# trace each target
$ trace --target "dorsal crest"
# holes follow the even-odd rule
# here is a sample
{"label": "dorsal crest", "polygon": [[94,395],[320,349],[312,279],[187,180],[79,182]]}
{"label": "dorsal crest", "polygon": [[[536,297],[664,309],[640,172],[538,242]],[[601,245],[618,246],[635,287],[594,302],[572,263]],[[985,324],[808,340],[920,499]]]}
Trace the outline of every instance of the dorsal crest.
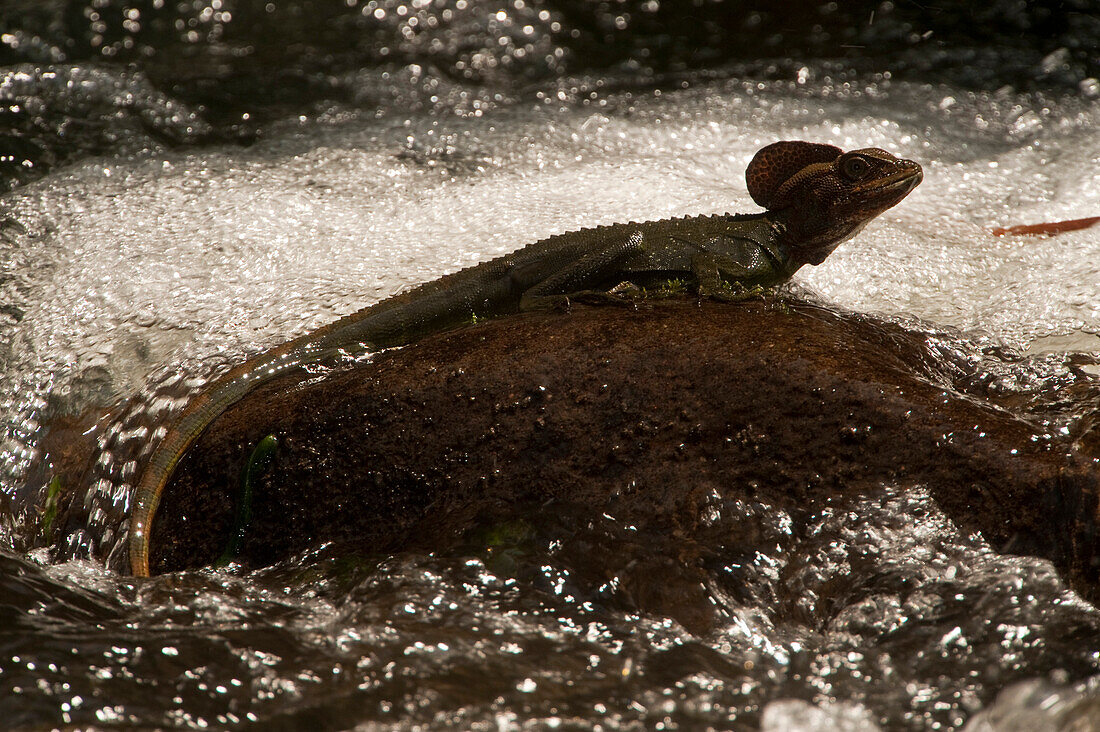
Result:
{"label": "dorsal crest", "polygon": [[746,169],[746,180],[749,193],[755,202],[766,209],[771,209],[782,186],[793,177],[810,165],[833,162],[843,153],[841,149],[832,145],[799,141],[780,141],[767,146],[758,151]]}

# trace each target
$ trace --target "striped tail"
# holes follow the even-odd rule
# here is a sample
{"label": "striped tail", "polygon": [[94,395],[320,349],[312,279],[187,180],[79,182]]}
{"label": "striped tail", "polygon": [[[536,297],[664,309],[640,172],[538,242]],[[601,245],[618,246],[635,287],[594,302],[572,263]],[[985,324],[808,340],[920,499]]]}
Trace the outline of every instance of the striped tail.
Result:
{"label": "striped tail", "polygon": [[131,573],[136,576],[149,576],[149,549],[151,528],[164,490],[179,461],[204,430],[222,413],[259,385],[291,369],[331,358],[357,345],[369,345],[373,349],[405,345],[425,335],[470,322],[475,301],[480,314],[492,317],[519,310],[521,294],[538,280],[538,270],[534,271],[532,282],[525,283],[509,276],[513,266],[509,257],[503,257],[441,278],[348,315],[245,362],[229,371],[192,400],[173,423],[162,441],[154,450],[134,494],[130,525],[129,548]]}
{"label": "striped tail", "polygon": [[344,348],[335,345],[327,347],[293,341],[262,356],[259,361],[250,360],[234,368],[192,400],[172,424],[161,443],[154,449],[134,494],[130,525],[129,546],[130,567],[132,575],[146,577],[150,575],[149,552],[152,525],[164,490],[177,465],[189,448],[215,419],[254,388],[291,369],[338,355]]}

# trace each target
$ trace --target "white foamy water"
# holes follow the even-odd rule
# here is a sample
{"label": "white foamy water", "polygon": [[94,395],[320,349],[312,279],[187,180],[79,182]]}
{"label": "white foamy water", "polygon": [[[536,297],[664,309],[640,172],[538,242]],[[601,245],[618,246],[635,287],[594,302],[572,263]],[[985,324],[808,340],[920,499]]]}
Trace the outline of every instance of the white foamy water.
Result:
{"label": "white foamy water", "polygon": [[[1100,212],[1100,137],[1093,132],[1098,105],[1025,111],[1015,100],[958,100],[942,88],[895,87],[890,93],[842,92],[838,98],[780,85],[764,89],[731,83],[638,99],[612,97],[609,103],[562,110],[512,109],[476,119],[348,120],[289,130],[252,148],[209,150],[191,156],[91,163],[66,171],[5,197],[4,213],[29,231],[6,246],[21,287],[3,298],[27,314],[18,325],[5,323],[6,334],[18,334],[43,362],[67,360],[78,370],[102,353],[149,348],[151,365],[169,356],[201,357],[216,350],[235,352],[273,343],[414,284],[566,229],[631,219],[755,209],[744,188],[743,168],[759,146],[782,137],[822,140],[846,147],[879,146],[923,163],[927,176],[921,188],[819,267],[803,269],[797,279],[836,305],[885,313],[904,312],[966,329],[979,328],[1019,346],[1044,333],[1100,330],[1100,233],[1083,231],[1052,239],[993,238],[987,232],[995,225],[1076,218]],[[116,375],[125,365],[115,358],[108,368]]]}

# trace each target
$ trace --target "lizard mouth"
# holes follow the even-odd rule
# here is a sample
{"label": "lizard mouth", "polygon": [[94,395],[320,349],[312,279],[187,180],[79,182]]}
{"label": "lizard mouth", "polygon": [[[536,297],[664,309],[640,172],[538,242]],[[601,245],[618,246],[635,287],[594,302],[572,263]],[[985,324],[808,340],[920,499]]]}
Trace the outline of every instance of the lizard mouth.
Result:
{"label": "lizard mouth", "polygon": [[889,193],[905,195],[912,191],[923,179],[923,172],[919,166],[914,166],[916,167],[907,169],[886,180],[879,188],[880,193]]}

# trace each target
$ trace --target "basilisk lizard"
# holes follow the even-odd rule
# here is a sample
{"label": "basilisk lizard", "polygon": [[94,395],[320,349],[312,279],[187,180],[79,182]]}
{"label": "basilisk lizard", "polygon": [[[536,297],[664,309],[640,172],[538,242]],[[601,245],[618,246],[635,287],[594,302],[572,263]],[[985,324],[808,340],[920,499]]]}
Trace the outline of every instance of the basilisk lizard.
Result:
{"label": "basilisk lizard", "polygon": [[625,281],[638,286],[674,279],[686,280],[702,296],[727,297],[733,289],[775,285],[787,280],[804,264],[818,265],[842,242],[857,234],[869,221],[904,198],[923,179],[920,165],[875,148],[844,152],[833,145],[788,140],[766,146],[757,153],[746,170],[748,193],[766,212],[747,215],[711,215],[596,227],[553,236],[508,254],[427,283],[345,317],[248,360],[222,375],[185,407],[151,455],[134,495],[129,538],[131,572],[148,577],[150,533],[162,492],[181,458],[201,433],[223,411],[261,383],[292,368],[323,360],[359,344],[375,349],[407,344],[423,336],[479,318],[545,307],[567,307],[571,301],[624,301],[614,290]]}

